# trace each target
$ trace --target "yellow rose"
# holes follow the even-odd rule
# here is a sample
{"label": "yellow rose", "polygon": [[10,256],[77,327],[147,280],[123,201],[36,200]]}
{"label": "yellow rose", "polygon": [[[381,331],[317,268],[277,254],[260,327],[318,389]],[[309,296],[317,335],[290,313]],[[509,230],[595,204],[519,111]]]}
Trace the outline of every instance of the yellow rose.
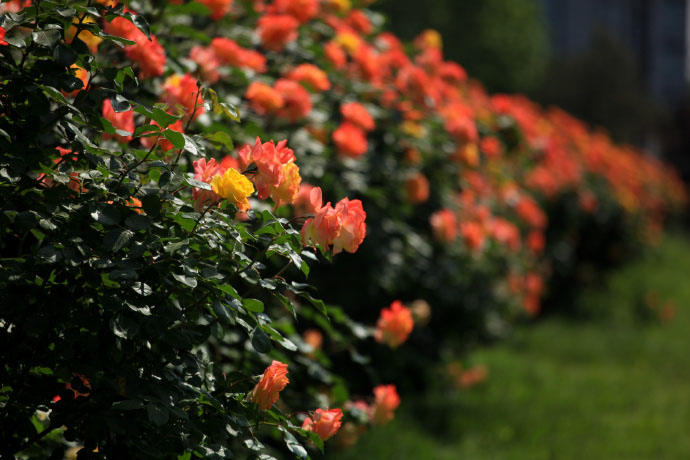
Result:
{"label": "yellow rose", "polygon": [[228,200],[237,206],[240,211],[247,211],[250,207],[247,197],[254,192],[254,187],[250,181],[242,174],[233,168],[228,168],[224,174],[214,176],[211,181],[211,185],[214,192],[218,195]]}

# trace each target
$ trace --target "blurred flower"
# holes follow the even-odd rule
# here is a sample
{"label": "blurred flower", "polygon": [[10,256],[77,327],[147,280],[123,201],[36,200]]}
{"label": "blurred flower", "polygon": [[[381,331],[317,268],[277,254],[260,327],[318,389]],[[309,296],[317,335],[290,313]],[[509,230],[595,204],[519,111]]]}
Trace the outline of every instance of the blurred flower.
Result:
{"label": "blurred flower", "polygon": [[439,242],[450,243],[454,241],[458,234],[458,223],[455,215],[450,209],[441,209],[430,216],[430,224],[432,228],[434,236]]}
{"label": "blurred flower", "polygon": [[212,40],[211,45],[217,57],[221,63],[234,67],[242,67],[249,68],[261,73],[266,72],[266,59],[264,55],[256,51],[243,48],[233,40],[223,37],[217,37]]}
{"label": "blurred flower", "polygon": [[312,104],[310,95],[303,86],[292,80],[281,78],[276,81],[274,85],[275,89],[282,98],[284,102],[283,106],[276,111],[277,116],[281,117],[292,123],[299,121],[306,117],[312,111]]}
{"label": "blurred flower", "polygon": [[373,118],[362,104],[355,102],[350,102],[341,106],[340,111],[346,121],[351,123],[366,131],[372,131],[375,127],[375,123]]}
{"label": "blurred flower", "polygon": [[320,91],[328,91],[331,87],[327,74],[322,70],[312,64],[301,64],[288,73],[287,78],[299,82],[308,84],[313,90]]}
{"label": "blurred flower", "polygon": [[413,301],[410,307],[415,324],[420,325],[425,325],[429,323],[431,316],[431,307],[428,302],[422,299],[418,299]]}
{"label": "blurred flower", "polygon": [[263,46],[267,49],[278,52],[282,51],[286,44],[296,40],[298,36],[298,30],[299,22],[292,16],[284,14],[268,14],[260,18],[257,23],[257,32],[259,35]]}
{"label": "blurred flower", "polygon": [[[162,131],[158,139],[158,146],[163,152],[167,152],[173,149],[175,147],[162,135]],[[140,140],[142,146],[148,149],[152,148],[156,140],[156,136],[151,136],[147,137],[142,137]],[[178,120],[172,124],[167,126],[167,129],[178,132],[183,133],[184,131],[182,120]],[[158,123],[153,120],[149,124],[159,126]]]}
{"label": "blurred flower", "polygon": [[274,0],[267,11],[272,14],[289,14],[301,23],[305,23],[316,17],[319,11],[319,6],[320,0]]}
{"label": "blurred flower", "polygon": [[459,227],[462,238],[466,246],[471,250],[476,250],[482,248],[485,238],[485,231],[480,223],[472,221],[464,221],[466,222],[461,222]]}
{"label": "blurred flower", "polygon": [[339,153],[345,156],[356,158],[366,153],[368,148],[366,133],[356,125],[346,121],[339,126],[333,133],[333,139]]}
{"label": "blurred flower", "polygon": [[272,114],[284,106],[285,102],[281,94],[273,88],[263,83],[255,81],[251,83],[245,95],[245,96],[250,102],[250,106],[257,114],[261,115]]}
{"label": "blurred flower", "polygon": [[347,63],[347,57],[341,46],[337,43],[332,41],[324,45],[324,52],[327,59],[336,69],[342,69]]}
{"label": "blurred flower", "polygon": [[190,51],[189,58],[197,64],[199,76],[204,80],[212,84],[218,82],[220,75],[217,70],[220,64],[213,48],[208,48],[200,46],[194,46]]}
{"label": "blurred flower", "polygon": [[414,322],[412,316],[412,312],[397,299],[388,307],[381,310],[374,337],[378,342],[386,344],[392,348],[396,348],[406,341],[414,326]]}
{"label": "blurred flower", "polygon": [[407,201],[414,204],[422,203],[428,200],[430,191],[429,190],[429,183],[425,175],[421,173],[416,173],[405,181],[405,188]]}
{"label": "blurred flower", "polygon": [[502,152],[502,146],[499,140],[495,137],[491,136],[488,136],[481,139],[480,144],[480,149],[487,157],[492,158],[496,158],[500,156]]}
{"label": "blurred flower", "polygon": [[169,106],[169,110],[175,113],[182,115],[185,121],[191,117],[195,119],[204,112],[203,99],[200,94],[197,99],[197,94],[199,90],[196,79],[189,74],[182,75],[174,74],[165,79],[163,86],[163,92],[160,99]]}
{"label": "blurred flower", "polygon": [[323,342],[323,334],[319,330],[315,329],[308,329],[304,331],[304,332],[302,337],[303,341],[307,344],[314,350],[320,350],[322,346]]}
{"label": "blurred flower", "polygon": [[282,391],[289,382],[287,375],[288,371],[287,369],[288,365],[278,361],[274,360],[269,367],[265,369],[263,376],[259,383],[255,386],[251,393],[250,400],[258,404],[260,410],[269,410],[279,398],[279,392]]}
{"label": "blurred flower", "polygon": [[125,111],[119,113],[114,111],[111,100],[107,98],[103,100],[102,110],[102,114],[105,119],[109,121],[116,130],[121,130],[130,133],[129,135],[124,135],[116,134],[112,135],[104,133],[104,139],[115,138],[122,143],[129,143],[132,139],[131,134],[135,131],[134,118],[134,113],[131,108]]}
{"label": "blurred flower", "polygon": [[380,385],[374,388],[373,392],[375,397],[375,401],[371,408],[371,420],[373,424],[380,425],[385,425],[394,418],[394,413],[401,401],[395,386],[396,385]]}
{"label": "blurred flower", "polygon": [[211,10],[211,19],[216,20],[220,19],[229,13],[232,6],[234,0],[196,0]]}

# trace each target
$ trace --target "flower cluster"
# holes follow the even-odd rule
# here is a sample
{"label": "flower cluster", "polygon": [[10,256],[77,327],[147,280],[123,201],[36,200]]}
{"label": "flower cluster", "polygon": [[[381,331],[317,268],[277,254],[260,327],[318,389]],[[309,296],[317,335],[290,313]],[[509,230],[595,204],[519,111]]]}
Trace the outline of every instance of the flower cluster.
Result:
{"label": "flower cluster", "polygon": [[366,234],[366,214],[363,209],[361,201],[344,198],[333,207],[330,202],[323,205],[322,200],[322,192],[320,188],[316,187],[310,191],[310,202],[315,216],[306,220],[301,232],[304,245],[317,245],[327,251],[332,247],[332,254],[337,254],[343,250],[352,253],[356,252],[358,248],[363,241]]}

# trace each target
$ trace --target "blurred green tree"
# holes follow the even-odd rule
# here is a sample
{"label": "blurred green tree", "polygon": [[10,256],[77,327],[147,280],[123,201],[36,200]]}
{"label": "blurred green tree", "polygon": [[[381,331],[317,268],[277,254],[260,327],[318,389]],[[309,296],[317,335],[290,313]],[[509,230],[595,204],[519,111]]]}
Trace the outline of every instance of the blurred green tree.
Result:
{"label": "blurred green tree", "polygon": [[372,6],[390,17],[390,29],[403,38],[410,39],[426,28],[433,28],[440,32],[444,40],[444,53],[447,58],[458,62],[464,66],[472,77],[480,79],[491,92],[523,92],[531,90],[536,86],[547,66],[549,53],[548,37],[541,9],[533,0],[436,0],[426,3],[421,8],[418,1],[408,0],[380,0]]}

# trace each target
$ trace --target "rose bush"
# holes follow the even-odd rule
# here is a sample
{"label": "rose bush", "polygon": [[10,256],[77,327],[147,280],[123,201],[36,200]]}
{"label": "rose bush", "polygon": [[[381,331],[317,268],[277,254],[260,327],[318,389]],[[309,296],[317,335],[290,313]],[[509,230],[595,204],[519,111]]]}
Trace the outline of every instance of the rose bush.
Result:
{"label": "rose bush", "polygon": [[537,314],[545,297],[561,288],[585,263],[602,263],[601,255],[657,239],[667,219],[686,205],[685,190],[673,171],[631,147],[621,146],[557,109],[542,109],[522,96],[489,95],[458,64],[443,60],[441,36],[427,30],[409,47],[383,29],[383,17],[366,9],[367,1],[317,0],[245,0],[149,2],[14,0],[0,5],[0,191],[2,195],[0,347],[0,454],[58,458],[69,446],[83,445],[78,458],[169,458],[306,455],[343,429],[342,445],[351,444],[364,427],[389,422],[404,396],[424,381],[429,366],[487,337],[500,336],[516,316]]}

